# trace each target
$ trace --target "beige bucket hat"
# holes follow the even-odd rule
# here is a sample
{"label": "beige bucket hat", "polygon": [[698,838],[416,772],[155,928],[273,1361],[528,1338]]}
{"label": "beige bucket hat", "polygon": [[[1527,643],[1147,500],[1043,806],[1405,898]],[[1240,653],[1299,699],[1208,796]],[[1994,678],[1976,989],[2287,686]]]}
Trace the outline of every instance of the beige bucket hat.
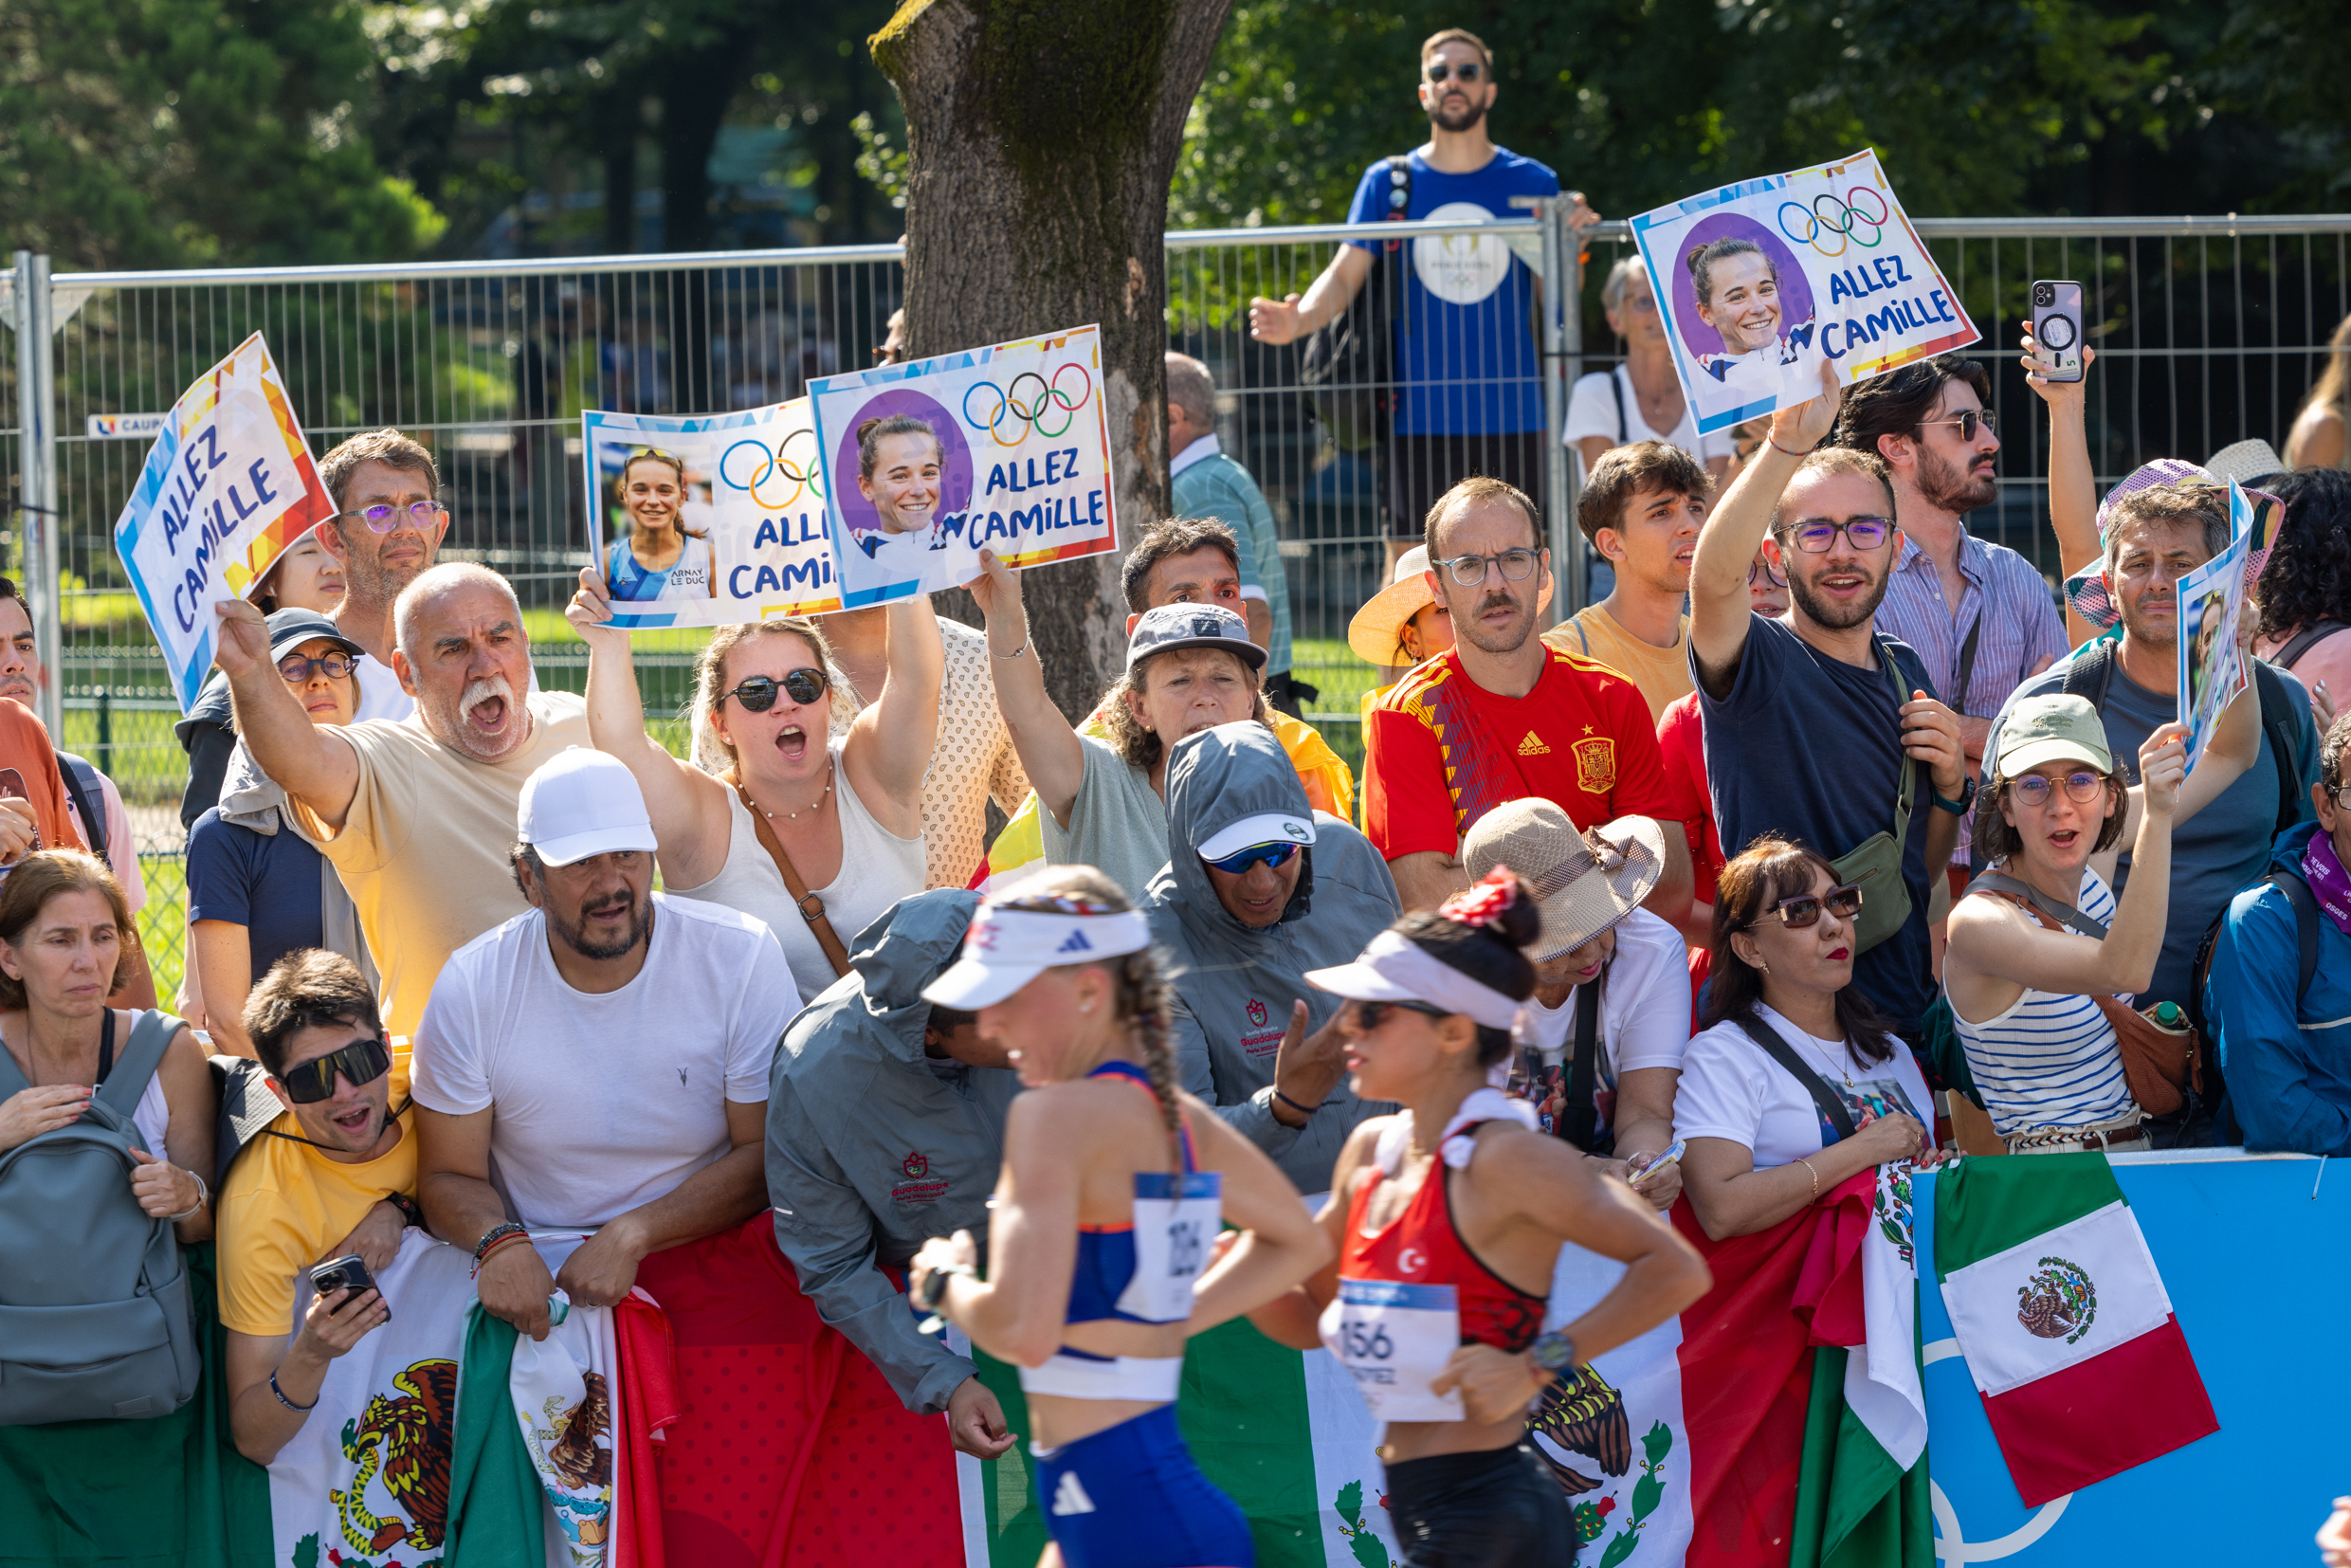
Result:
{"label": "beige bucket hat", "polygon": [[1665,865],[1665,843],[1659,824],[1647,817],[1628,816],[1580,833],[1561,808],[1548,800],[1529,798],[1507,803],[1486,813],[1472,828],[1462,847],[1462,861],[1471,879],[1482,877],[1498,866],[1509,866],[1532,889],[1541,912],[1543,930],[1528,955],[1539,964],[1573,952],[1622,921],[1659,883]]}

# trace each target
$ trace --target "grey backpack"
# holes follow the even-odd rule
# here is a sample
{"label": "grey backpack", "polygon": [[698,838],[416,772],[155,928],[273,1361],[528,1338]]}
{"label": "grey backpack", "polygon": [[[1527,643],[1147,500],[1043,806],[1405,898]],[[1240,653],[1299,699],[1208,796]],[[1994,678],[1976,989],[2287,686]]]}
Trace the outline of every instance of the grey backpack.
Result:
{"label": "grey backpack", "polygon": [[[24,1426],[90,1418],[132,1418],[166,1415],[193,1397],[201,1375],[189,1283],[171,1221],[145,1213],[131,1191],[132,1146],[144,1146],[132,1116],[180,1022],[150,1010],[139,1016],[125,1048],[81,1120],[0,1153],[0,1425]],[[30,1086],[7,1051],[0,1049],[0,1101]]]}

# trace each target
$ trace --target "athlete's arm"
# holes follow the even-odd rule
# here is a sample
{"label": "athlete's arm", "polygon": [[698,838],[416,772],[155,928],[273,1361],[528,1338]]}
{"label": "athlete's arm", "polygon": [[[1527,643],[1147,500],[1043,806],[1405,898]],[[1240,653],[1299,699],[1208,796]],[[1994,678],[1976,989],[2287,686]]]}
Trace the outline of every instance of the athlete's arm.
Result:
{"label": "athlete's arm", "polygon": [[[1060,1346],[1076,1263],[1081,1176],[1096,1129],[1075,1103],[1080,1097],[1044,1090],[1023,1094],[1012,1102],[1005,1122],[1005,1158],[995,1194],[988,1280],[953,1276],[940,1299],[940,1313],[993,1357],[1031,1368],[1044,1364]],[[944,1262],[952,1243],[934,1237],[916,1258],[909,1284],[920,1286],[921,1274]]]}
{"label": "athlete's arm", "polygon": [[1212,1108],[1187,1094],[1182,1101],[1201,1167],[1222,1175],[1222,1215],[1240,1231],[1240,1238],[1196,1283],[1188,1334],[1204,1332],[1282,1295],[1293,1294],[1300,1282],[1337,1257],[1335,1243],[1300,1203],[1297,1192],[1267,1155],[1241,1136]]}
{"label": "athlete's arm", "polygon": [[1390,1123],[1392,1118],[1376,1118],[1359,1124],[1342,1147],[1334,1171],[1331,1190],[1314,1222],[1322,1230],[1329,1250],[1321,1264],[1299,1285],[1245,1314],[1256,1328],[1278,1343],[1296,1349],[1319,1349],[1321,1311],[1337,1296],[1340,1252],[1350,1195],[1358,1176],[1372,1158],[1379,1131]]}
{"label": "athlete's arm", "polygon": [[1507,1208],[1515,1223],[1628,1264],[1627,1272],[1600,1302],[1563,1328],[1583,1362],[1637,1337],[1702,1298],[1712,1284],[1709,1270],[1693,1247],[1623,1182],[1604,1176],[1596,1165],[1558,1140],[1522,1134],[1483,1140],[1468,1173],[1481,1198]]}

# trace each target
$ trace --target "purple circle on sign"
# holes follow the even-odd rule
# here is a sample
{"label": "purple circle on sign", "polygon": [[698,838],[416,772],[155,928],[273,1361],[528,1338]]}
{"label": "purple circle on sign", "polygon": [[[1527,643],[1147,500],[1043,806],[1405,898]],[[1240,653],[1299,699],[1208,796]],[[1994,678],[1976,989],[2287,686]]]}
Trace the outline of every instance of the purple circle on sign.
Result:
{"label": "purple circle on sign", "polygon": [[968,442],[959,422],[933,398],[908,388],[881,391],[861,406],[849,421],[836,453],[834,491],[844,520],[854,533],[881,528],[878,513],[857,483],[860,467],[858,428],[869,420],[908,414],[929,424],[941,447],[940,499],[935,518],[961,512],[969,505],[973,491],[973,463]]}
{"label": "purple circle on sign", "polygon": [[1813,300],[1806,274],[1793,252],[1781,239],[1752,219],[1737,213],[1716,213],[1697,221],[1678,238],[1676,253],[1670,258],[1673,317],[1685,345],[1694,356],[1722,354],[1727,350],[1719,334],[1699,316],[1693,279],[1686,261],[1692,251],[1722,239],[1745,240],[1759,247],[1778,275],[1781,335],[1813,318]]}

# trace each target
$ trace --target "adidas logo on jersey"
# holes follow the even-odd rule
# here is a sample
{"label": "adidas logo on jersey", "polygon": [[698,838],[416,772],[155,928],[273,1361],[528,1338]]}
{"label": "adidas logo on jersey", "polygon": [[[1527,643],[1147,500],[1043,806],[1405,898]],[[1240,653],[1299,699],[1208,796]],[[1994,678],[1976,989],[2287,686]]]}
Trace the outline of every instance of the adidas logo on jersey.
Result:
{"label": "adidas logo on jersey", "polygon": [[1073,930],[1068,936],[1055,950],[1057,954],[1091,951],[1090,944],[1082,932]]}
{"label": "adidas logo on jersey", "polygon": [[1530,730],[1517,747],[1517,754],[1522,757],[1531,757],[1550,754],[1552,749]]}
{"label": "adidas logo on jersey", "polygon": [[1065,1471],[1055,1488],[1049,1511],[1058,1517],[1096,1512],[1096,1508],[1075,1471]]}

